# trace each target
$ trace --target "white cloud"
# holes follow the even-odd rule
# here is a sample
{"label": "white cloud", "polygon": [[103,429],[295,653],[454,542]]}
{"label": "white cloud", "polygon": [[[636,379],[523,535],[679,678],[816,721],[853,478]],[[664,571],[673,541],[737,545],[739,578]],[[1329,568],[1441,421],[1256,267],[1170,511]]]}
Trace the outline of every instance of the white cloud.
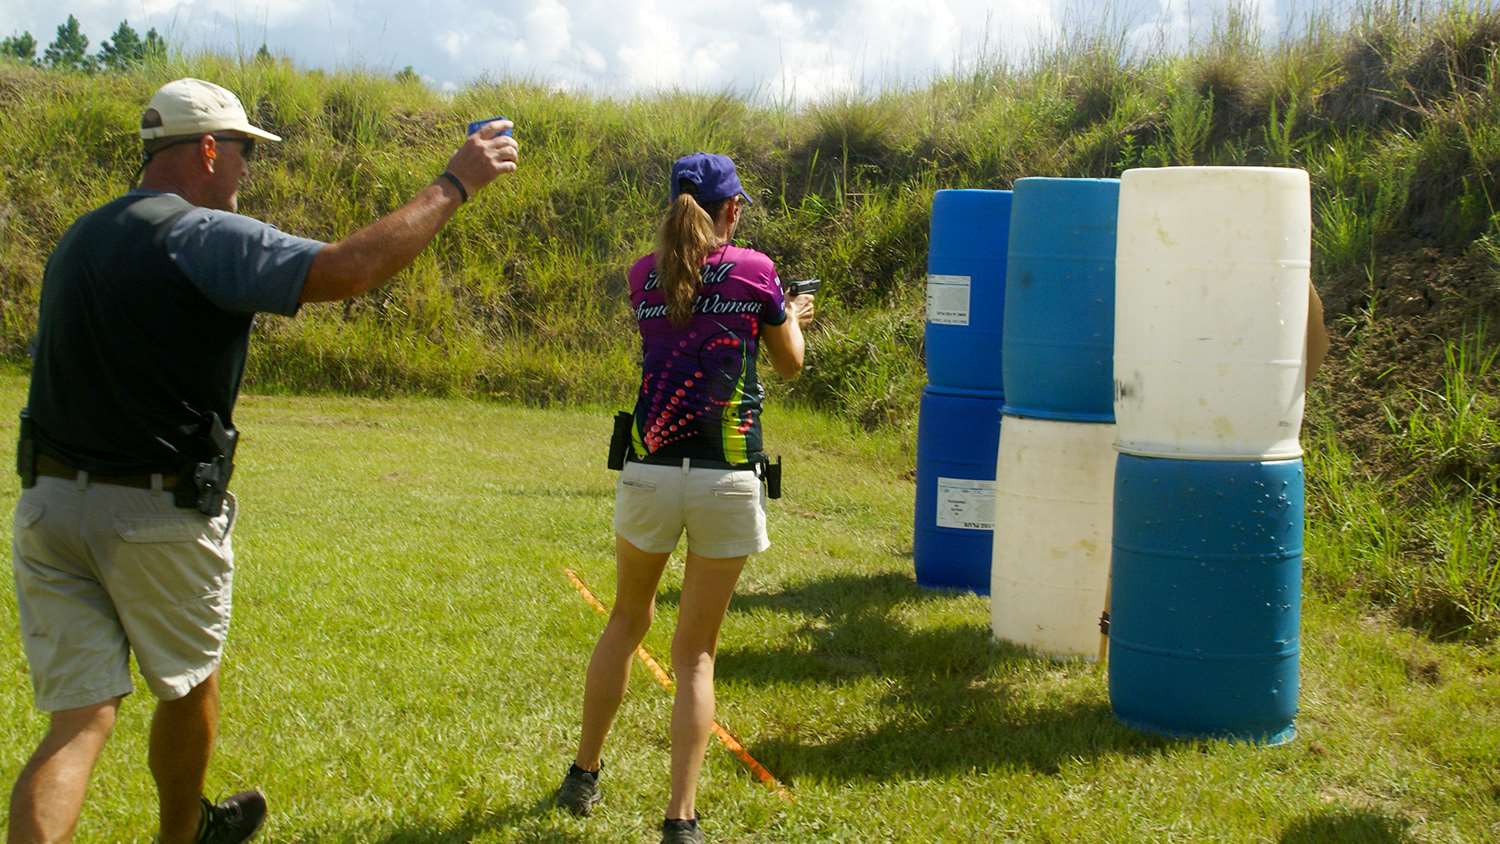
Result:
{"label": "white cloud", "polygon": [[455,60],[461,57],[467,44],[472,38],[471,34],[455,31],[447,31],[437,38],[438,42],[448,57]]}
{"label": "white cloud", "polygon": [[[1218,28],[1222,28],[1232,8],[1250,13],[1251,23],[1264,39],[1273,38],[1280,30],[1284,12],[1279,14],[1277,0],[1174,0],[1157,0],[1146,8],[1130,31],[1132,45],[1142,49],[1164,48],[1179,49],[1208,40]],[[1290,13],[1297,13],[1295,0],[1283,0]],[[1318,3],[1302,3],[1301,12],[1311,11]]]}
{"label": "white cloud", "polygon": [[595,47],[585,44],[579,49],[579,58],[586,69],[594,73],[603,72],[607,67],[607,60]]}
{"label": "white cloud", "polygon": [[[1100,6],[1090,0],[866,0],[699,0],[690,4],[657,0],[494,0],[478,8],[469,0],[357,0],[82,0],[72,5],[93,45],[108,37],[123,18],[141,31],[156,26],[174,45],[248,54],[263,42],[304,66],[334,68],[359,65],[379,70],[411,66],[430,78],[461,83],[483,76],[523,75],[557,87],[623,95],[663,88],[752,92],[810,100],[845,91],[915,84],[999,53],[1020,58],[1028,45],[1056,34],[1069,8],[1093,15]],[[1123,0],[1138,40],[1158,31],[1185,42],[1231,0]],[[5,0],[5,26],[31,31],[45,47],[68,12],[51,0]],[[1274,34],[1278,15],[1275,1],[1263,1],[1258,22]],[[1296,0],[1301,11],[1334,0]]]}
{"label": "white cloud", "polygon": [[816,10],[800,10],[790,2],[771,2],[758,7],[757,13],[767,27],[785,37],[798,37],[816,20],[817,14]]}
{"label": "white cloud", "polygon": [[526,38],[525,45],[532,54],[549,61],[565,58],[572,41],[570,12],[557,0],[541,0],[526,16]]}

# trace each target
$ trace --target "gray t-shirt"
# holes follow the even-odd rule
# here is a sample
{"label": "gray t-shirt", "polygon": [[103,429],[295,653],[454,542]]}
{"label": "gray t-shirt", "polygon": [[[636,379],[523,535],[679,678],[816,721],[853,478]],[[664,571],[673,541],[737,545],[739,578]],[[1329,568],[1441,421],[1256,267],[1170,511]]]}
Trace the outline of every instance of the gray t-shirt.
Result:
{"label": "gray t-shirt", "polygon": [[[170,228],[164,242],[170,258],[212,303],[226,311],[242,313],[268,312],[288,316],[296,314],[310,263],[325,243],[283,233],[271,225],[243,215],[199,207],[184,213]],[[137,191],[131,194],[153,194],[157,191]]]}

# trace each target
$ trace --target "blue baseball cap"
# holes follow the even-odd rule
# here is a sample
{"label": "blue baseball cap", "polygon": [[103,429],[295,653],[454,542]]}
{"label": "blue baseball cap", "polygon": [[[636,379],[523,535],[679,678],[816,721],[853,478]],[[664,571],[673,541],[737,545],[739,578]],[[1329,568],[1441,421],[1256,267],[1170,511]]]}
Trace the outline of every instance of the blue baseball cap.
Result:
{"label": "blue baseball cap", "polygon": [[754,203],[739,181],[733,161],[725,155],[698,152],[681,158],[674,162],[671,174],[671,199],[675,201],[685,182],[693,187],[689,192],[702,204],[712,204],[738,194],[745,197],[746,202]]}

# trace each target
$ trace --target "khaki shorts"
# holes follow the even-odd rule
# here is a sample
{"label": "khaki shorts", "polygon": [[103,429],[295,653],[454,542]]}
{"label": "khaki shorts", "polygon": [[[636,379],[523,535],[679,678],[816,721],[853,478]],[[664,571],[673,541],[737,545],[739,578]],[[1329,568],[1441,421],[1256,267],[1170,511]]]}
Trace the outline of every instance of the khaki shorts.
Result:
{"label": "khaki shorts", "polygon": [[236,508],[231,497],[217,518],[174,506],[171,493],[40,476],[33,488],[23,490],[14,517],[13,563],[23,645],[30,667],[37,707],[55,711],[97,704],[132,692],[128,653],[133,650],[142,675],[155,697],[169,701],[187,694],[218,667],[229,625],[233,563],[230,537]]}
{"label": "khaki shorts", "polygon": [[769,549],[763,487],[753,471],[691,468],[685,460],[683,465],[656,465],[628,462],[621,471],[617,484],[614,524],[616,533],[638,548],[651,553],[671,553],[686,528],[688,551],[701,557],[722,558],[745,556]]}

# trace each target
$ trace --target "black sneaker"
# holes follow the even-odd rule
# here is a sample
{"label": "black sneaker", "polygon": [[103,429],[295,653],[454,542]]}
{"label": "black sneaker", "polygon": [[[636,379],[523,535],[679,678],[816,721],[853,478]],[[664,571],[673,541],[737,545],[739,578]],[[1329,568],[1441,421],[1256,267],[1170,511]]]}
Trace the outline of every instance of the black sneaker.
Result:
{"label": "black sneaker", "polygon": [[696,817],[692,819],[663,819],[661,844],[702,844],[705,840]]}
{"label": "black sneaker", "polygon": [[197,840],[201,844],[236,844],[250,840],[259,829],[267,813],[267,802],[259,791],[244,791],[236,794],[216,804],[212,804],[205,798],[201,798],[203,813]]}
{"label": "black sneaker", "polygon": [[602,800],[602,790],[598,783],[600,771],[588,772],[573,763],[556,794],[556,804],[581,817],[589,815],[593,807]]}

